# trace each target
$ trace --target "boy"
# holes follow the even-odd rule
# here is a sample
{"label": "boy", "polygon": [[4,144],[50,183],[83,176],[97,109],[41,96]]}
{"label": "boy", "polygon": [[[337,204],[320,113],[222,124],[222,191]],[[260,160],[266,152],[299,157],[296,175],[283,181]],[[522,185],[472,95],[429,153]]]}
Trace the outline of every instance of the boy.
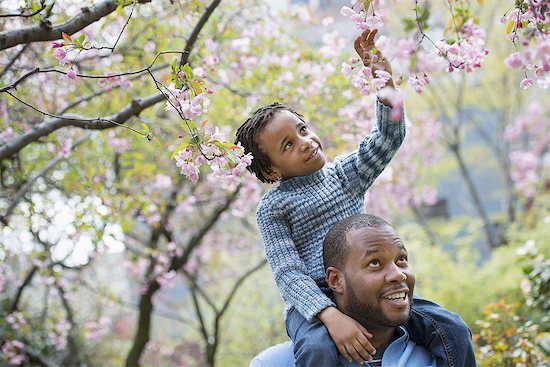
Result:
{"label": "boy", "polygon": [[[247,153],[251,152],[254,157],[249,170],[263,182],[280,182],[279,186],[263,197],[257,209],[257,220],[265,248],[266,255],[285,304],[285,314],[287,333],[293,341],[296,366],[333,366],[337,364],[338,353],[350,362],[354,360],[360,363],[371,360],[376,351],[368,340],[372,335],[360,324],[337,309],[325,279],[322,251],[323,239],[330,227],[341,219],[363,212],[365,192],[394,156],[405,137],[405,120],[402,112],[399,121],[392,121],[391,116],[394,98],[393,80],[389,79],[385,93],[381,91],[376,102],[377,122],[371,133],[362,140],[357,150],[330,163],[326,163],[321,141],[308,127],[302,116],[286,106],[276,103],[260,108],[238,129],[236,141],[241,143]],[[370,52],[374,47],[375,30],[367,31],[356,39],[355,47],[364,64],[371,66]],[[373,70],[386,70],[391,76],[391,67],[387,61],[372,64]],[[428,346],[430,342],[422,339],[419,344]]]}

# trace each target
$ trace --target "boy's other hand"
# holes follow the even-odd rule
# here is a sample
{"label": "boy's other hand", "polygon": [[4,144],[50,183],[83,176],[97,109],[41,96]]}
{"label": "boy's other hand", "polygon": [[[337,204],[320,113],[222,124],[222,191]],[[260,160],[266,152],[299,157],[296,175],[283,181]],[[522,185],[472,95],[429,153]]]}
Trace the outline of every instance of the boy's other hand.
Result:
{"label": "boy's other hand", "polygon": [[334,307],[329,307],[319,313],[318,318],[324,323],[340,354],[343,357],[351,363],[354,360],[363,365],[365,361],[370,362],[376,351],[368,339],[373,337],[362,325],[352,318],[344,314]]}

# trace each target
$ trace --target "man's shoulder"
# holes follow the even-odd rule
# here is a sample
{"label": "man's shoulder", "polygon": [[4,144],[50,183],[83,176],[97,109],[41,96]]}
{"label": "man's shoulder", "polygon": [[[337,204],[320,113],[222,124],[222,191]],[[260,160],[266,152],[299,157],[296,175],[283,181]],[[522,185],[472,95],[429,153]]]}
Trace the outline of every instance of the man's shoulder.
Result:
{"label": "man's shoulder", "polygon": [[250,363],[249,367],[295,367],[294,357],[293,350],[293,345],[291,341],[287,341],[270,347],[266,349],[256,356]]}

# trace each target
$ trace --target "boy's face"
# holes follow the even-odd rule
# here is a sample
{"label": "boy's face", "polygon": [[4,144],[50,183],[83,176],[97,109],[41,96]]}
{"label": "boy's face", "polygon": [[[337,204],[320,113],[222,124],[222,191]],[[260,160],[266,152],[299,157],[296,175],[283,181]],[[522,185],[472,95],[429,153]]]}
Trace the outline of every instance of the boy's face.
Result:
{"label": "boy's face", "polygon": [[282,110],[276,114],[257,136],[257,141],[261,150],[270,158],[272,173],[265,172],[264,175],[271,179],[276,180],[279,178],[286,179],[297,176],[304,176],[312,174],[322,168],[326,162],[321,143],[317,135],[312,132],[303,121],[290,111]]}

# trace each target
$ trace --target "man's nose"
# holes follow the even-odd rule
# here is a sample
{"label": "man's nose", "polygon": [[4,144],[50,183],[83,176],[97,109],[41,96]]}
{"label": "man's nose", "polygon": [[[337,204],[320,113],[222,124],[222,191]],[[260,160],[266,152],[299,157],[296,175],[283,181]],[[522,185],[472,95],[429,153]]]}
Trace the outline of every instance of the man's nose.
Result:
{"label": "man's nose", "polygon": [[394,263],[391,264],[390,267],[386,276],[386,280],[389,282],[402,282],[406,280],[407,276],[405,272],[398,266]]}

